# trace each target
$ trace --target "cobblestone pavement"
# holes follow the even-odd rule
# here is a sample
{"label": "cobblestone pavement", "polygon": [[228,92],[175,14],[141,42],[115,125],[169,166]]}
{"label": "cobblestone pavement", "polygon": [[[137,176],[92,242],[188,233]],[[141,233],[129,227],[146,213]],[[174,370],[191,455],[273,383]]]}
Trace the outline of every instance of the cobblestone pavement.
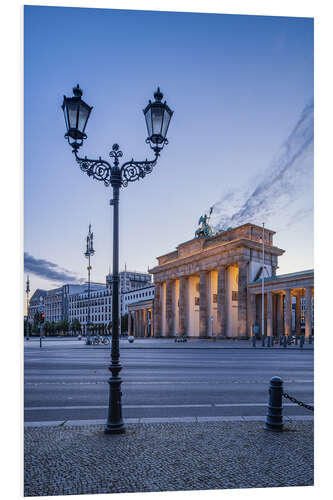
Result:
{"label": "cobblestone pavement", "polygon": [[141,492],[294,486],[313,485],[313,421],[290,421],[285,424],[285,432],[277,433],[264,430],[262,422],[157,423],[149,424],[129,424],[125,435],[105,435],[101,425],[87,426],[25,428],[25,496],[69,495],[98,493]]}

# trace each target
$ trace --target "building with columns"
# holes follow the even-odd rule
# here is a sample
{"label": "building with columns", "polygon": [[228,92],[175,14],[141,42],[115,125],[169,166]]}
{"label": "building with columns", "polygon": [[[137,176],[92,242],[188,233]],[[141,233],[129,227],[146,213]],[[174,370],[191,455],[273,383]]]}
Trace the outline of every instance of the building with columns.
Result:
{"label": "building with columns", "polygon": [[133,335],[136,337],[149,337],[153,336],[153,305],[155,288],[154,285],[150,285],[124,294],[125,313],[128,313],[128,336]]}
{"label": "building with columns", "polygon": [[[261,281],[264,270],[265,294],[265,332],[269,335],[276,335],[280,332],[291,334],[292,296],[296,296],[296,330],[300,331],[300,297],[306,296],[306,334],[310,335],[311,325],[313,286],[313,271],[277,276],[278,259],[285,251],[273,245],[274,231],[249,223],[208,237],[199,237],[180,244],[174,251],[158,257],[158,265],[149,271],[154,277],[155,291],[153,305],[153,321],[152,336],[157,337],[171,337],[183,335],[202,338],[212,337],[245,339],[251,337],[253,324],[261,322]],[[263,265],[262,254],[262,237],[264,233],[265,260]],[[131,306],[131,311],[135,312],[135,307]]]}
{"label": "building with columns", "polygon": [[[292,303],[295,302],[294,315],[294,331],[296,335],[300,336],[304,324],[305,336],[308,337],[313,333],[313,307],[314,285],[314,270],[307,270],[305,271],[270,277],[264,279],[265,292],[264,305],[265,320],[264,327],[267,336],[279,337],[281,335],[291,335],[293,331],[292,310]],[[261,279],[248,284],[248,291],[250,307],[249,314],[251,323],[255,323],[259,325],[261,335],[262,300],[261,289]]]}

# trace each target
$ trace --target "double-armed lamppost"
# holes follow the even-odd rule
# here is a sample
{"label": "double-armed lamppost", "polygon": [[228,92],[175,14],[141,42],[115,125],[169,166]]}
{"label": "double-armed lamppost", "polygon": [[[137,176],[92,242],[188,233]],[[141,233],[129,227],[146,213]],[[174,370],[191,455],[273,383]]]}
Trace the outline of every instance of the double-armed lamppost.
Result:
{"label": "double-armed lamppost", "polygon": [[93,248],[93,234],[91,231],[91,224],[89,224],[89,229],[86,242],[86,250],[84,254],[87,259],[88,257],[88,264],[87,268],[88,272],[88,303],[87,312],[86,335],[86,343],[87,345],[91,345],[90,331],[90,273],[92,268],[91,266],[90,259],[94,254],[95,252]]}
{"label": "double-armed lamppost", "polygon": [[82,91],[78,85],[73,90],[73,97],[67,98],[65,95],[62,107],[64,113],[67,131],[65,135],[73,151],[76,160],[80,166],[81,170],[94,179],[104,182],[105,186],[112,186],[113,196],[109,204],[113,206],[113,262],[112,285],[112,334],[111,363],[109,367],[111,374],[109,381],[109,404],[107,424],[104,433],[125,433],[125,426],[122,418],[121,395],[121,379],[119,375],[121,369],[119,349],[119,220],[119,192],[121,187],[126,187],[129,182],[137,181],[151,173],[165,144],[169,144],[166,137],[170,121],[173,113],[166,103],[162,101],[163,95],[158,87],[154,95],[155,101],[150,101],[143,111],[145,117],[148,133],[146,141],[154,152],[154,160],[135,161],[133,158],[119,166],[119,160],[123,155],[118,144],[114,144],[110,153],[111,163],[101,158],[95,159],[82,158],[78,156],[78,151],[87,137],[85,130],[92,108],[82,100]]}

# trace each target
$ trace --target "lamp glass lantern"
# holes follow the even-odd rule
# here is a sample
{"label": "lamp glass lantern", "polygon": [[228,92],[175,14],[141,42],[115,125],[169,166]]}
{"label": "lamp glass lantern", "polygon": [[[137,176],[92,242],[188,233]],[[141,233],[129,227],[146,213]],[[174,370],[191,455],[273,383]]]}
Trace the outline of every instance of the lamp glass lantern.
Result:
{"label": "lamp glass lantern", "polygon": [[169,125],[173,112],[166,103],[166,101],[162,102],[163,95],[158,87],[157,91],[154,94],[155,101],[153,102],[149,101],[149,103],[143,111],[146,122],[148,134],[147,143],[148,141],[153,149],[162,149],[164,145],[167,141],[166,137]]}
{"label": "lamp glass lantern", "polygon": [[92,109],[94,109],[82,100],[82,91],[78,85],[73,88],[73,97],[67,98],[65,95],[62,107],[64,114],[67,132],[66,131],[65,137],[67,137],[69,143],[74,149],[78,149],[82,145],[83,141],[87,136],[85,133],[86,126]]}

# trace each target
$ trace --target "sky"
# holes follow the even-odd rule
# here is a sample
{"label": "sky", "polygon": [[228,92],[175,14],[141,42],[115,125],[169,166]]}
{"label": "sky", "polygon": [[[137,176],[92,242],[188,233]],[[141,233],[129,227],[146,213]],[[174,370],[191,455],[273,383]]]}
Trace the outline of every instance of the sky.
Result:
{"label": "sky", "polygon": [[159,85],[174,114],[168,132],[169,141],[151,175],[120,190],[120,269],[143,271],[156,265],[156,257],[173,250],[178,244],[193,238],[200,217],[213,205],[212,226],[217,230],[247,222],[262,224],[276,232],[273,243],[287,252],[279,259],[279,274],[313,268],[313,19],[300,18],[114,10],[60,7],[24,6],[24,229],[25,275],[29,274],[32,293],[37,288],[47,289],[86,278],[85,240],[90,222],[94,233],[95,254],[92,260],[92,281],[104,282],[112,262],[112,210],[109,204],[112,193],[103,183],[91,179],[80,170],[64,137],[65,125],[61,107],[63,95],[72,96],[72,87],[81,84],[84,100],[94,107],[86,130],[88,137],[80,151],[82,156],[107,158],[113,143],[118,142],[124,154],[123,160],[151,158],[151,151],[145,141],[147,134],[142,111]]}

